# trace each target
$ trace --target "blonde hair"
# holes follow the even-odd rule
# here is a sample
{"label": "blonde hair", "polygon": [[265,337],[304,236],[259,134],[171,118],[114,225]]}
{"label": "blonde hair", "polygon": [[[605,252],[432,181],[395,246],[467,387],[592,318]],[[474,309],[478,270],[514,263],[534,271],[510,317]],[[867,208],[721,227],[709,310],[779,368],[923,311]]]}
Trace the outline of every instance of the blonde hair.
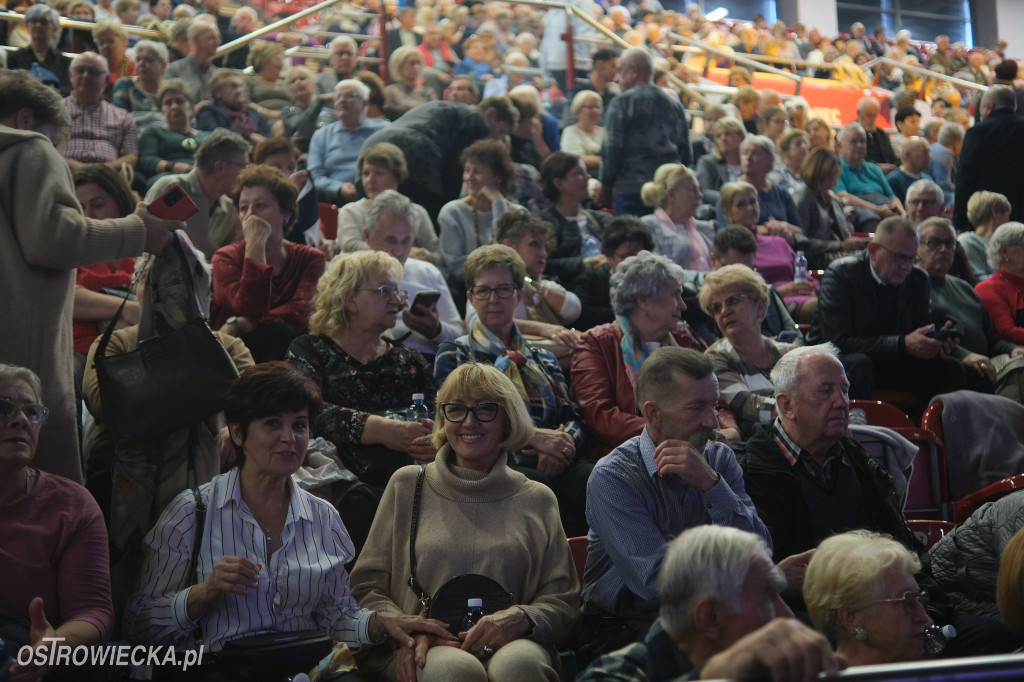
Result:
{"label": "blonde hair", "polygon": [[1019,637],[1024,636],[1024,529],[1020,529],[1003,549],[996,586],[996,601],[1001,617],[1008,628]]}
{"label": "blonde hair", "polygon": [[248,56],[248,63],[253,67],[253,71],[257,73],[261,71],[264,65],[275,57],[281,57],[284,53],[284,49],[281,44],[275,42],[265,41],[256,41],[253,45]]}
{"label": "blonde hair", "polygon": [[510,272],[514,285],[521,289],[524,285],[526,274],[525,262],[514,249],[503,244],[493,244],[479,247],[471,252],[464,263],[464,279],[467,290],[475,286],[476,277],[481,272],[491,270],[506,270]]}
{"label": "blonde hair", "polygon": [[128,34],[119,20],[113,19],[105,19],[95,23],[92,30],[92,35],[94,40],[99,38],[103,34],[109,32],[113,33],[116,37],[126,42],[129,40]]}
{"label": "blonde hair", "polygon": [[689,178],[700,184],[692,170],[680,164],[670,163],[658,167],[651,181],[644,183],[641,189],[641,198],[645,205],[658,208],[664,208],[667,203],[669,191],[685,178]]}
{"label": "blonde hair", "polygon": [[[712,131],[712,135],[717,136],[720,126],[731,130],[739,135],[741,140],[745,139],[747,132],[745,127],[739,119],[732,116],[724,116],[716,121]],[[713,146],[712,151],[713,157],[718,160],[722,160],[723,158],[716,142]]]}
{"label": "blonde hair", "polygon": [[856,530],[831,536],[820,543],[807,568],[803,589],[803,594],[813,625],[834,641],[839,641],[841,635],[846,636],[838,617],[838,610],[859,611],[865,609],[875,600],[882,597],[882,574],[893,568],[914,575],[922,566],[915,555],[889,536],[865,530]]}
{"label": "blonde hair", "polygon": [[588,100],[595,99],[601,104],[603,110],[603,100],[600,94],[593,90],[582,90],[574,96],[571,105],[571,113],[578,118],[580,109],[581,110]]}
{"label": "blonde hair", "polygon": [[1011,209],[1011,204],[1005,196],[999,193],[981,190],[972,194],[967,203],[967,214],[968,220],[972,227],[976,227],[990,220],[993,211],[1000,210],[1010,213]]}
{"label": "blonde hair", "polygon": [[372,250],[337,255],[331,262],[326,272],[317,283],[317,291],[313,300],[314,311],[310,318],[310,333],[332,336],[346,333],[351,325],[351,314],[346,305],[349,300],[355,296],[357,289],[367,281],[372,274],[377,272],[392,274],[397,280],[401,280],[404,271],[399,261],[385,252]]}
{"label": "blonde hair", "polygon": [[743,264],[732,264],[720,268],[707,274],[703,288],[699,291],[699,303],[703,311],[711,316],[709,309],[712,298],[726,291],[737,290],[746,295],[754,302],[768,302],[771,290],[761,275]]}
{"label": "blonde hair", "polygon": [[750,194],[757,197],[758,193],[755,187],[747,182],[738,181],[727,183],[720,188],[720,203],[723,214],[732,210],[735,201],[738,196],[742,194]]}
{"label": "blonde hair", "polygon": [[448,443],[445,427],[446,422],[442,410],[442,404],[458,399],[479,398],[493,399],[502,404],[504,413],[503,441],[499,444],[502,449],[509,451],[520,451],[534,435],[535,428],[518,389],[506,375],[491,364],[470,362],[459,366],[449,374],[438,391],[432,441],[437,449]]}
{"label": "blonde hair", "polygon": [[392,82],[399,82],[401,69],[405,62],[411,59],[417,59],[422,63],[424,62],[422,54],[417,47],[407,45],[397,48],[390,56],[388,62],[388,69]]}

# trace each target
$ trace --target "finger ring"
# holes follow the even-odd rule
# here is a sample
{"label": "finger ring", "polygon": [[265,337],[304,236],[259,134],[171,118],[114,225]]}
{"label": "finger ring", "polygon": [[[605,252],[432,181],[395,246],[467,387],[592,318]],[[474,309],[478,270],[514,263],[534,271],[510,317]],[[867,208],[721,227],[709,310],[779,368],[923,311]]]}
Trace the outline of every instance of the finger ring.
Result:
{"label": "finger ring", "polygon": [[567,454],[568,452],[568,447],[563,447],[561,451],[562,454]]}
{"label": "finger ring", "polygon": [[494,652],[494,648],[489,645],[485,645],[482,649],[482,653],[486,656],[491,656]]}

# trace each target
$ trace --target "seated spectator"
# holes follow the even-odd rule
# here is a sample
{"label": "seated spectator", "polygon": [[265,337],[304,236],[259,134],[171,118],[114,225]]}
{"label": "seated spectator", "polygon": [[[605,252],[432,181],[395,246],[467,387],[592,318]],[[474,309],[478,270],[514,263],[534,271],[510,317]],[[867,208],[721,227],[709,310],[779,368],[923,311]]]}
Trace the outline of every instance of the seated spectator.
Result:
{"label": "seated spectator", "polygon": [[128,113],[103,100],[103,88],[106,81],[107,69],[105,58],[95,53],[88,52],[78,55],[72,62],[70,70],[73,93],[62,101],[72,122],[70,136],[61,147],[61,153],[74,171],[83,164],[102,163],[118,170],[124,165],[135,166],[138,154],[138,132],[134,122]]}
{"label": "seated spectator", "polygon": [[395,120],[417,105],[438,99],[436,93],[431,89],[423,85],[422,78],[424,63],[422,54],[416,46],[402,46],[390,55],[388,65],[392,82],[384,90],[385,98],[383,109],[384,115],[390,120]]}
{"label": "seated spectator", "polygon": [[373,132],[385,126],[386,122],[367,119],[366,108],[370,89],[358,80],[348,79],[339,82],[335,88],[334,106],[338,114],[338,121],[318,129],[311,138],[308,165],[320,201],[340,205],[356,200],[358,196],[355,184],[358,178],[356,163],[364,144]]}
{"label": "seated spectator", "polygon": [[[269,122],[280,118],[282,110],[290,104],[291,94],[281,77],[284,65],[284,49],[280,43],[261,41],[252,42],[247,60],[252,69],[252,73],[246,76],[244,82],[248,100],[256,111]],[[215,99],[217,94],[211,93]]]}
{"label": "seated spectator", "polygon": [[321,236],[319,218],[319,209],[315,191],[308,170],[298,170],[298,165],[301,154],[298,148],[284,137],[274,137],[260,143],[253,151],[253,163],[268,165],[284,172],[298,189],[298,209],[297,218],[292,227],[285,235],[285,240],[321,248]]}
{"label": "seated spectator", "polygon": [[777,143],[778,151],[781,161],[768,175],[768,179],[771,183],[785,189],[793,197],[797,189],[804,187],[804,181],[801,177],[801,169],[810,149],[810,140],[808,134],[800,129],[791,129],[781,135]]}
{"label": "seated spectator", "polygon": [[979,282],[994,274],[995,270],[988,262],[987,249],[991,237],[997,228],[1008,221],[1011,210],[1010,202],[1001,194],[982,190],[974,193],[967,202],[968,219],[974,230],[960,233],[958,240],[965,252],[976,279]]}
{"label": "seated spectator", "polygon": [[63,645],[73,647],[95,645],[111,637],[115,620],[111,600],[107,536],[103,516],[95,501],[81,485],[30,466],[36,453],[39,435],[50,411],[44,406],[40,378],[29,369],[0,363],[0,433],[2,470],[0,495],[5,522],[0,525],[1,555],[8,575],[0,595],[0,606],[5,614],[5,638],[10,651],[19,653],[24,645],[35,650],[27,665],[15,664],[12,657],[11,679],[42,679],[47,670],[30,662],[52,645],[43,637],[61,637]]}
{"label": "seated spectator", "polygon": [[331,51],[328,61],[331,68],[322,70],[317,76],[317,89],[321,100],[328,103],[333,103],[335,87],[340,81],[352,78],[358,70],[358,47],[355,41],[349,36],[337,36],[330,43],[329,47]]}
{"label": "seated spectator", "polygon": [[711,345],[705,353],[710,357],[718,380],[721,398],[736,416],[743,438],[749,438],[757,424],[769,424],[775,416],[775,389],[768,376],[777,361],[795,346],[791,343],[782,343],[763,335],[761,329],[768,307],[771,303],[770,289],[761,276],[743,264],[722,266],[708,275],[700,292],[701,308],[713,318],[724,337]]}
{"label": "seated spectator", "polygon": [[120,77],[114,84],[112,98],[113,104],[131,113],[139,129],[143,131],[147,125],[165,123],[158,95],[169,58],[166,45],[149,40],[140,40],[135,48],[136,71],[137,75]]}
{"label": "seated spectator", "polygon": [[637,218],[630,216],[620,216],[611,220],[604,231],[601,246],[601,256],[603,260],[595,260],[587,264],[583,274],[577,278],[573,291],[579,297],[582,309],[580,317],[576,320],[576,327],[585,331],[594,327],[615,321],[615,315],[611,304],[610,287],[610,279],[619,264],[628,257],[637,255],[641,251],[654,251],[654,242],[650,230]]}
{"label": "seated spectator", "polygon": [[453,76],[468,75],[478,82],[485,82],[493,78],[494,72],[486,60],[486,50],[481,38],[470,37],[462,45],[464,56],[463,60],[454,66]]}
{"label": "seated spectator", "polygon": [[987,249],[989,265],[996,271],[992,276],[976,285],[975,290],[993,320],[1000,339],[1024,346],[1024,306],[1021,302],[1024,295],[1024,225],[1016,222],[1008,222],[998,227],[990,239]]}
{"label": "seated spectator", "polygon": [[52,73],[59,82],[58,88],[64,97],[71,93],[70,71],[71,59],[63,54],[54,43],[61,32],[58,13],[53,9],[43,4],[34,4],[25,11],[24,21],[30,37],[30,44],[7,54],[7,68],[30,71],[34,63]]}
{"label": "seated spectator", "polygon": [[383,80],[376,73],[367,70],[363,70],[356,73],[353,77],[353,79],[362,83],[369,89],[369,96],[366,102],[366,118],[380,123],[385,125],[389,122],[383,112],[383,108],[385,99],[384,92],[386,86]]}
{"label": "seated spectator", "polygon": [[789,124],[791,129],[798,130],[806,130],[806,126],[810,115],[810,106],[806,99],[800,96],[796,96],[788,99],[784,102],[784,107],[789,118]]}
{"label": "seated spectator", "polygon": [[[65,35],[62,30],[61,41],[64,49],[72,53],[78,53],[86,51],[96,51],[96,46],[89,29],[69,29]],[[68,6],[67,17],[92,24],[96,18],[95,10],[97,6],[87,0],[76,0]],[[71,58],[66,58],[69,65]]]}
{"label": "seated spectator", "polygon": [[[788,243],[793,244],[793,238],[801,232],[800,218],[790,195],[787,191],[770,181],[767,176],[775,166],[775,147],[768,138],[756,135],[748,135],[741,144],[740,148],[742,172],[738,180],[748,183],[756,188],[760,212],[758,220],[758,232],[783,237]],[[720,214],[718,218],[719,224],[725,225],[724,215]]]}
{"label": "seated spectator", "polygon": [[424,393],[427,409],[433,414],[435,386],[432,370],[418,353],[382,334],[395,326],[409,295],[397,286],[404,272],[399,261],[380,251],[362,251],[335,257],[317,287],[309,335],[297,338],[289,348],[287,360],[322,387],[325,403],[314,416],[312,432],[336,444],[345,466],[367,484],[382,489],[395,471],[415,459],[422,464],[432,460],[436,453],[429,439],[433,421],[405,422],[405,411],[414,393]]}
{"label": "seated spectator", "polygon": [[839,199],[833,191],[842,171],[840,157],[831,150],[819,148],[810,153],[801,170],[804,185],[792,194],[799,214],[806,242],[801,241],[810,267],[816,269],[825,269],[832,260],[865,247],[867,242],[865,238],[851,236],[850,224]]}
{"label": "seated spectator", "polygon": [[453,83],[450,75],[454,66],[457,62],[458,58],[450,43],[445,39],[440,25],[435,23],[425,26],[422,41],[417,47],[423,57],[423,62],[427,76],[427,81],[437,83],[443,86]]}
{"label": "seated spectator", "polygon": [[336,120],[337,115],[333,106],[316,96],[316,83],[313,73],[304,66],[293,66],[288,71],[285,79],[291,98],[291,104],[282,109],[280,117],[271,126],[275,136],[288,138],[297,146],[302,154],[307,154],[312,135],[320,128]]}
{"label": "seated spectator", "polygon": [[468,76],[454,77],[445,89],[443,95],[443,101],[456,102],[471,106],[475,106],[479,99],[479,89],[473,79]]}
{"label": "seated spectator", "polygon": [[836,654],[852,667],[877,664],[916,661],[924,658],[924,630],[933,623],[925,609],[928,604],[928,595],[920,590],[914,576],[921,568],[921,563],[914,553],[889,537],[865,530],[855,530],[825,539],[819,546],[807,567],[803,590],[810,617],[815,627],[836,643]]}
{"label": "seated spectator", "polygon": [[573,394],[586,422],[594,435],[593,459],[597,459],[642,431],[643,425],[635,395],[636,380],[641,368],[653,349],[663,345],[691,348],[703,351],[705,347],[679,319],[686,307],[682,300],[683,270],[667,258],[647,252],[642,252],[619,263],[611,280],[611,301],[616,321],[593,328],[581,336],[573,355],[571,377]]}
{"label": "seated spectator", "polygon": [[[389,143],[380,143],[363,147],[356,162],[356,167],[366,197],[344,205],[339,211],[337,241],[337,249],[342,252],[350,252],[369,248],[364,236],[367,225],[367,216],[377,195],[386,190],[396,190],[408,176],[406,159],[401,149]],[[424,208],[412,203],[410,223],[413,230],[413,245],[409,255],[415,259],[429,262],[439,266],[442,262],[438,239],[431,220]]]}
{"label": "seated spectator", "polygon": [[897,158],[903,159],[903,149],[904,145],[909,139],[919,136],[921,132],[921,116],[913,106],[901,106],[897,111],[894,120],[894,124],[898,132],[889,139],[890,143]]}
{"label": "seated spectator", "polygon": [[324,257],[317,248],[287,241],[284,237],[296,220],[298,189],[284,173],[274,167],[259,165],[243,171],[236,183],[232,198],[242,223],[243,239],[220,249],[213,255],[213,302],[211,308],[211,326],[229,335],[241,338],[252,353],[257,363],[283,359],[293,339],[307,330],[310,305],[317,281],[325,269]]}
{"label": "seated spectator", "polygon": [[740,120],[730,117],[724,117],[717,122],[712,130],[714,137],[715,147],[710,154],[702,157],[698,160],[696,173],[699,181],[704,203],[714,205],[718,202],[720,189],[724,184],[736,181],[742,172],[739,148],[747,133]]}
{"label": "seated spectator", "polygon": [[715,231],[713,222],[696,220],[695,216],[701,203],[702,195],[697,177],[692,171],[680,164],[665,164],[658,168],[651,182],[645,183],[641,189],[641,197],[645,204],[654,208],[654,212],[641,218],[645,225],[650,229],[656,244],[655,252],[665,256],[689,270],[710,271],[709,253]]}
{"label": "seated spectator", "polygon": [[743,124],[746,133],[753,135],[758,134],[757,112],[761,103],[761,94],[749,84],[739,85],[731,103],[735,105],[738,117]]}
{"label": "seated spectator", "polygon": [[[510,187],[515,171],[508,153],[503,145],[493,140],[481,140],[472,144],[463,152],[461,160],[464,167],[463,178],[466,194],[465,198],[451,201],[443,206],[437,218],[440,234],[440,247],[451,282],[458,280],[468,254],[480,246],[494,243],[495,229],[498,220],[507,210],[523,210],[517,205],[507,200],[503,195]],[[456,284],[453,294],[461,289]]]}
{"label": "seated spectator", "polygon": [[511,466],[553,489],[566,517],[567,531],[570,535],[585,532],[586,482],[592,466],[584,460],[585,428],[578,408],[571,398],[565,378],[555,356],[549,351],[538,348],[524,339],[514,316],[516,308],[522,304],[526,274],[523,261],[515,251],[504,245],[497,244],[477,249],[467,258],[465,268],[467,298],[477,313],[470,324],[470,333],[440,345],[435,362],[434,377],[438,385],[443,385],[455,368],[467,362],[484,362],[495,365],[516,384],[536,429],[519,451],[509,453]]}
{"label": "seated spectator", "polygon": [[878,128],[877,121],[880,114],[881,105],[878,100],[871,96],[865,96],[860,99],[857,106],[857,120],[864,129],[866,135],[867,149],[865,160],[879,166],[883,174],[887,174],[895,169],[899,163],[899,159],[890,142],[888,131]]}
{"label": "seated spectator", "polygon": [[758,134],[767,137],[772,141],[773,145],[777,145],[780,138],[786,131],[788,123],[788,117],[783,107],[777,105],[773,105],[764,108],[758,115]]}
{"label": "seated spectator", "polygon": [[854,122],[841,129],[837,137],[843,170],[837,185],[837,193],[845,205],[854,208],[853,217],[855,227],[861,232],[873,232],[881,219],[904,214],[902,202],[894,193],[881,170],[876,164],[866,161],[867,135],[860,123]]}
{"label": "seated spectator", "polygon": [[[230,19],[230,30],[225,31],[233,40],[251,34],[259,25],[259,16],[256,10],[251,7],[243,5],[236,9]],[[217,66],[240,70],[246,69],[251,51],[257,42],[250,42],[216,59]],[[283,38],[288,34],[278,34]],[[218,25],[220,20],[218,15]]]}
{"label": "seated spectator", "polygon": [[[522,449],[534,428],[513,381],[487,364],[470,363],[455,370],[439,391],[438,421],[433,438],[439,450],[435,459],[418,470],[408,466],[397,473],[385,491],[380,514],[353,571],[353,590],[363,606],[391,614],[419,614],[424,610],[419,597],[433,594],[455,575],[473,573],[486,576],[514,594],[516,604],[487,615],[457,638],[450,634],[417,636],[415,647],[380,647],[380,657],[360,664],[360,675],[378,666],[403,671],[401,679],[446,680],[557,680],[552,647],[566,636],[578,618],[579,583],[559,520],[559,510],[550,492],[508,467],[508,453]],[[410,523],[415,529],[415,558],[410,552]],[[467,535],[474,538],[472,545],[463,540]],[[411,590],[408,575],[416,575]],[[411,503],[415,496],[422,508]]]}
{"label": "seated spectator", "polygon": [[742,472],[730,447],[714,440],[719,424],[715,408],[719,400],[718,383],[708,358],[693,349],[664,347],[654,350],[638,375],[636,402],[642,412],[642,433],[624,442],[595,466],[588,485],[587,519],[590,525],[582,610],[585,615],[612,614],[622,619],[634,637],[642,639],[658,614],[657,572],[670,540],[692,526],[708,524],[730,526],[756,533],[768,544],[772,541],[744,488]]}
{"label": "seated spectator", "polygon": [[[147,184],[150,188],[161,178],[169,174],[185,174],[193,169],[196,150],[210,133],[194,129],[191,124],[194,104],[191,90],[182,79],[171,79],[163,83],[157,93],[157,100],[165,122],[164,126],[152,125],[144,128],[139,139],[139,157],[138,168],[147,178]],[[140,58],[140,69],[145,71],[144,59]]]}
{"label": "seated spectator", "polygon": [[825,148],[834,151],[833,136],[832,128],[822,118],[811,118],[806,125],[806,130],[810,138],[810,149]]}
{"label": "seated spectator", "polygon": [[564,286],[571,287],[578,276],[582,275],[588,265],[599,264],[602,258],[599,245],[610,218],[608,213],[582,208],[589,196],[588,184],[590,179],[585,162],[580,156],[564,151],[553,153],[545,159],[541,166],[544,195],[551,205],[539,213],[539,217],[551,223],[554,228],[554,249],[547,261],[545,272],[549,277],[558,278]]}
{"label": "seated spectator", "polygon": [[136,74],[134,62],[126,54],[129,38],[120,21],[113,19],[98,20],[91,31],[99,54],[106,59],[108,68],[108,80],[105,85],[102,97],[109,102],[112,98],[113,88],[117,81],[124,77],[130,77]]}
{"label": "seated spectator", "polygon": [[725,107],[718,104],[712,104],[704,109],[702,134],[698,135],[693,132],[691,134],[692,157],[695,164],[699,162],[700,158],[706,155],[711,154],[715,147],[713,131],[716,123],[727,115]]}
{"label": "seated spectator", "polygon": [[930,150],[931,158],[929,169],[930,174],[943,191],[946,208],[952,208],[957,175],[956,164],[963,144],[964,134],[964,129],[959,123],[947,122],[940,128],[937,142],[932,145]]}
{"label": "seated spectator", "polygon": [[147,192],[146,200],[151,203],[174,185],[183,189],[200,210],[186,221],[185,229],[192,244],[208,258],[218,249],[241,238],[241,225],[230,195],[241,172],[248,164],[251,147],[241,136],[220,128],[209,134],[196,150],[194,167],[185,174],[169,174],[156,181]]}
{"label": "seated spectator", "polygon": [[576,122],[563,129],[561,140],[561,151],[576,154],[582,158],[588,171],[597,173],[600,167],[600,151],[604,130],[599,124],[603,116],[603,101],[600,95],[592,90],[581,90],[572,100],[571,109]]}
{"label": "seated spectator", "polygon": [[520,94],[518,97],[508,97],[518,113],[517,124],[509,130],[510,155],[513,162],[520,165],[528,165],[538,170],[544,157],[549,154],[542,154],[542,148],[549,153],[542,137],[541,122],[539,118],[541,107],[538,99]]}
{"label": "seated spectator", "polygon": [[907,192],[911,184],[921,179],[925,179],[934,182],[934,178],[927,172],[931,163],[931,154],[929,144],[923,138],[913,137],[906,140],[902,147],[902,162],[899,168],[889,173],[886,178],[894,194],[907,206]]}
{"label": "seated spectator", "polygon": [[208,81],[217,68],[212,64],[212,60],[220,43],[221,36],[216,24],[212,22],[199,20],[190,23],[187,33],[189,52],[182,58],[169,64],[164,74],[165,78],[181,78],[190,86],[197,102],[205,101],[211,99],[211,93],[208,87]]}
{"label": "seated spectator", "polygon": [[220,69],[209,78],[208,86],[213,100],[196,113],[196,127],[201,130],[212,131],[218,128],[224,128],[236,133],[251,144],[255,145],[271,136],[270,126],[266,119],[249,103],[242,74],[229,69]]}
{"label": "seated spectator", "polygon": [[122,25],[129,25],[134,26],[139,24],[139,20],[141,9],[141,4],[140,0],[117,0],[114,5],[117,18]]}
{"label": "seated spectator", "polygon": [[535,108],[537,120],[530,133],[535,147],[542,160],[552,153],[560,150],[560,142],[561,132],[559,126],[558,119],[546,112],[546,108],[538,88],[531,84],[525,83],[511,88],[508,92],[508,97],[520,112],[519,126],[512,128],[510,134],[514,137],[519,134],[516,129],[521,129],[522,121],[527,115],[523,107]]}

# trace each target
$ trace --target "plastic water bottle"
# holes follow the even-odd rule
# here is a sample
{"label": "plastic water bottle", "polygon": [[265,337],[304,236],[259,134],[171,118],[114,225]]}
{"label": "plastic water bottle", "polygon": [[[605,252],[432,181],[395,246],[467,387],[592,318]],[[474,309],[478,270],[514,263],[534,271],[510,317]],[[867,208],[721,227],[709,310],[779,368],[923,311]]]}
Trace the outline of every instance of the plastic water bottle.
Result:
{"label": "plastic water bottle", "polygon": [[43,72],[42,68],[38,62],[33,62],[31,68],[30,73],[33,79],[42,82],[43,78]]}
{"label": "plastic water bottle", "polygon": [[926,654],[932,655],[936,655],[942,652],[951,640],[958,634],[952,625],[948,625],[940,627],[934,624],[925,629],[924,634],[924,650]]}
{"label": "plastic water bottle", "polygon": [[793,282],[804,282],[808,281],[808,261],[803,251],[797,251],[794,263],[794,273]]}
{"label": "plastic water bottle", "polygon": [[467,613],[462,624],[462,630],[467,631],[477,624],[483,616],[482,609],[482,599],[478,598],[469,598],[467,601]]}
{"label": "plastic water bottle", "polygon": [[588,233],[583,233],[582,238],[581,256],[586,259],[599,255],[601,252],[601,244],[599,240]]}
{"label": "plastic water bottle", "polygon": [[406,411],[406,421],[418,422],[424,419],[430,419],[429,413],[424,403],[424,394],[420,393],[416,393],[412,395],[412,403]]}

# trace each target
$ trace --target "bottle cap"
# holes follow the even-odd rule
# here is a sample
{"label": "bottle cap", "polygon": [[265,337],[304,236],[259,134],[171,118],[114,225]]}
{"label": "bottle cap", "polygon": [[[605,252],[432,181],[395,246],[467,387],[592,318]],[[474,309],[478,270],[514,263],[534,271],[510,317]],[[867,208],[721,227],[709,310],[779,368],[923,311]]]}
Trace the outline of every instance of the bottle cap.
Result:
{"label": "bottle cap", "polygon": [[482,608],[482,598],[469,598],[467,601],[468,608]]}
{"label": "bottle cap", "polygon": [[424,399],[424,394],[422,393],[415,393],[411,395],[414,402],[419,401],[423,401]]}

